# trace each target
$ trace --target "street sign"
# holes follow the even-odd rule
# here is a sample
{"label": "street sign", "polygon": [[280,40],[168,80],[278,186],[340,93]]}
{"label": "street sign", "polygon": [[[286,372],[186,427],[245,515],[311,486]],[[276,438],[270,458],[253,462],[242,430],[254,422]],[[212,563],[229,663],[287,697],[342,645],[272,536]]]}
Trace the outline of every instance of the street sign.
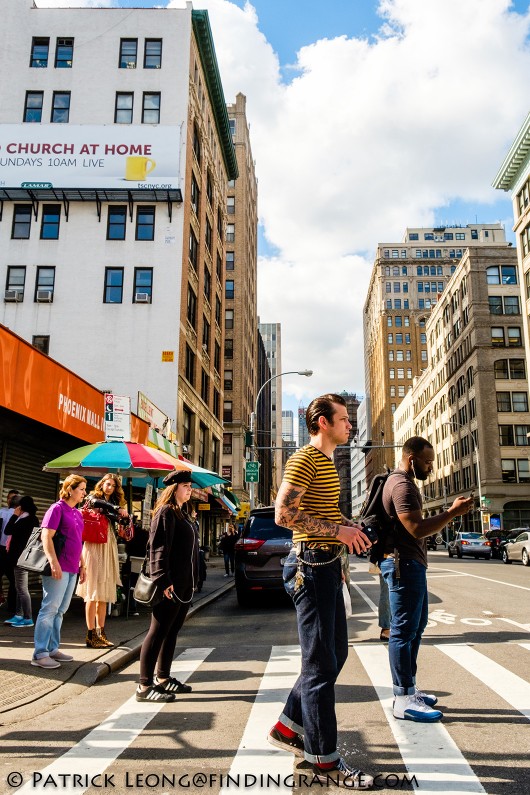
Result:
{"label": "street sign", "polygon": [[259,483],[259,471],[260,463],[256,461],[247,461],[245,464],[245,482],[250,483]]}

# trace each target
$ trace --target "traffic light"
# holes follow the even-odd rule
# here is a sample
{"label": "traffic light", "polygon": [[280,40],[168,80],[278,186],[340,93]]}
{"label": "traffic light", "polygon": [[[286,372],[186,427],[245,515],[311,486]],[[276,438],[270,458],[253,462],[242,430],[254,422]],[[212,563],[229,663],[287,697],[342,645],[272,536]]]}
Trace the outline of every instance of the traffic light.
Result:
{"label": "traffic light", "polygon": [[252,447],[253,443],[253,436],[252,431],[248,430],[246,431],[245,432],[245,447]]}

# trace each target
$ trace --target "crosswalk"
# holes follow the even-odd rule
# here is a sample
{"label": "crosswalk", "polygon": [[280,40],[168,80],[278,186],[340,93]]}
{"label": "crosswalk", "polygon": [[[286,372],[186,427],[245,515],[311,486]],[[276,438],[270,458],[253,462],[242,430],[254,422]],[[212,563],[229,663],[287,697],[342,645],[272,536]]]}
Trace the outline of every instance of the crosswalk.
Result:
{"label": "crosswalk", "polygon": [[[352,643],[350,661],[357,674],[365,677],[373,691],[373,706],[382,711],[395,745],[392,750],[397,761],[401,758],[417,793],[443,792],[447,795],[487,792],[483,782],[461,748],[450,723],[421,724],[395,720],[392,714],[392,687],[386,646],[379,643]],[[251,772],[259,782],[252,790],[259,793],[271,787],[258,785],[273,770],[280,782],[273,790],[280,795],[293,791],[289,777],[294,768],[293,755],[271,747],[266,740],[268,731],[281,712],[286,698],[300,671],[300,650],[298,646],[272,646],[245,724],[241,726],[241,739],[232,759],[229,775],[233,781]],[[472,677],[486,704],[488,691],[505,702],[507,713],[530,720],[530,682],[519,674],[528,669],[530,642],[510,642],[508,656],[502,643],[484,643],[478,648],[473,644],[451,642],[428,645],[422,652],[432,670],[439,670],[449,659],[460,675]],[[41,771],[39,781],[26,784],[16,791],[22,795],[48,792],[55,774],[73,774],[82,769],[89,782],[104,774],[134,743],[163,709],[179,711],[179,704],[137,703],[133,695],[79,742]],[[226,648],[187,648],[174,661],[172,674],[182,681],[192,678],[219,651],[225,665],[229,664]],[[216,791],[223,795],[233,794],[234,787],[223,786],[222,780]],[[76,795],[89,789],[80,782],[75,788]],[[209,677],[208,687],[216,686]]]}

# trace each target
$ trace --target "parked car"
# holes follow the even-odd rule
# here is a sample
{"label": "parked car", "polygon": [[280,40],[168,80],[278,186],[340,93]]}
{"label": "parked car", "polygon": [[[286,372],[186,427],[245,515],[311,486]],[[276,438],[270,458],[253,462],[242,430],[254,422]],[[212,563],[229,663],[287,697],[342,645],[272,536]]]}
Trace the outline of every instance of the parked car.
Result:
{"label": "parked car", "polygon": [[523,565],[530,566],[530,530],[526,528],[513,539],[508,538],[503,545],[502,554],[502,559],[504,563],[511,564],[514,560],[518,561],[522,561]]}
{"label": "parked car", "polygon": [[448,545],[448,553],[451,559],[455,553],[458,558],[462,558],[465,554],[477,558],[482,557],[488,560],[491,558],[491,542],[483,535],[477,532],[458,532],[455,537]]}
{"label": "parked car", "polygon": [[273,506],[252,510],[235,547],[235,582],[237,599],[240,606],[248,606],[252,601],[253,596],[265,592],[285,593],[283,582],[283,559],[287,556],[292,545],[292,531],[275,523]]}
{"label": "parked car", "polygon": [[503,555],[503,550],[506,544],[510,540],[514,540],[521,533],[530,529],[527,527],[520,527],[509,531],[503,529],[499,529],[487,532],[485,535],[491,543],[492,551],[492,557],[499,559],[502,559]]}

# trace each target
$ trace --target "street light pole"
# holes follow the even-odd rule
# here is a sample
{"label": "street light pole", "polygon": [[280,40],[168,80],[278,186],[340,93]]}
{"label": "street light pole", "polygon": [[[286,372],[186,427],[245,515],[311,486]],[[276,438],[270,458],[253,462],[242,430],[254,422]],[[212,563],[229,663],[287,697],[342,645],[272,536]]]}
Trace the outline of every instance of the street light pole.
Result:
{"label": "street light pole", "polygon": [[[254,411],[250,414],[250,430],[252,442],[250,454],[250,461],[256,461],[256,442],[255,438],[256,424],[256,419],[259,399],[264,388],[272,381],[284,375],[291,374],[296,374],[310,377],[313,375],[313,371],[308,369],[300,371],[287,371],[273,376],[263,383],[258,392],[256,398]],[[249,482],[250,510],[253,510],[255,506],[255,482]]]}

